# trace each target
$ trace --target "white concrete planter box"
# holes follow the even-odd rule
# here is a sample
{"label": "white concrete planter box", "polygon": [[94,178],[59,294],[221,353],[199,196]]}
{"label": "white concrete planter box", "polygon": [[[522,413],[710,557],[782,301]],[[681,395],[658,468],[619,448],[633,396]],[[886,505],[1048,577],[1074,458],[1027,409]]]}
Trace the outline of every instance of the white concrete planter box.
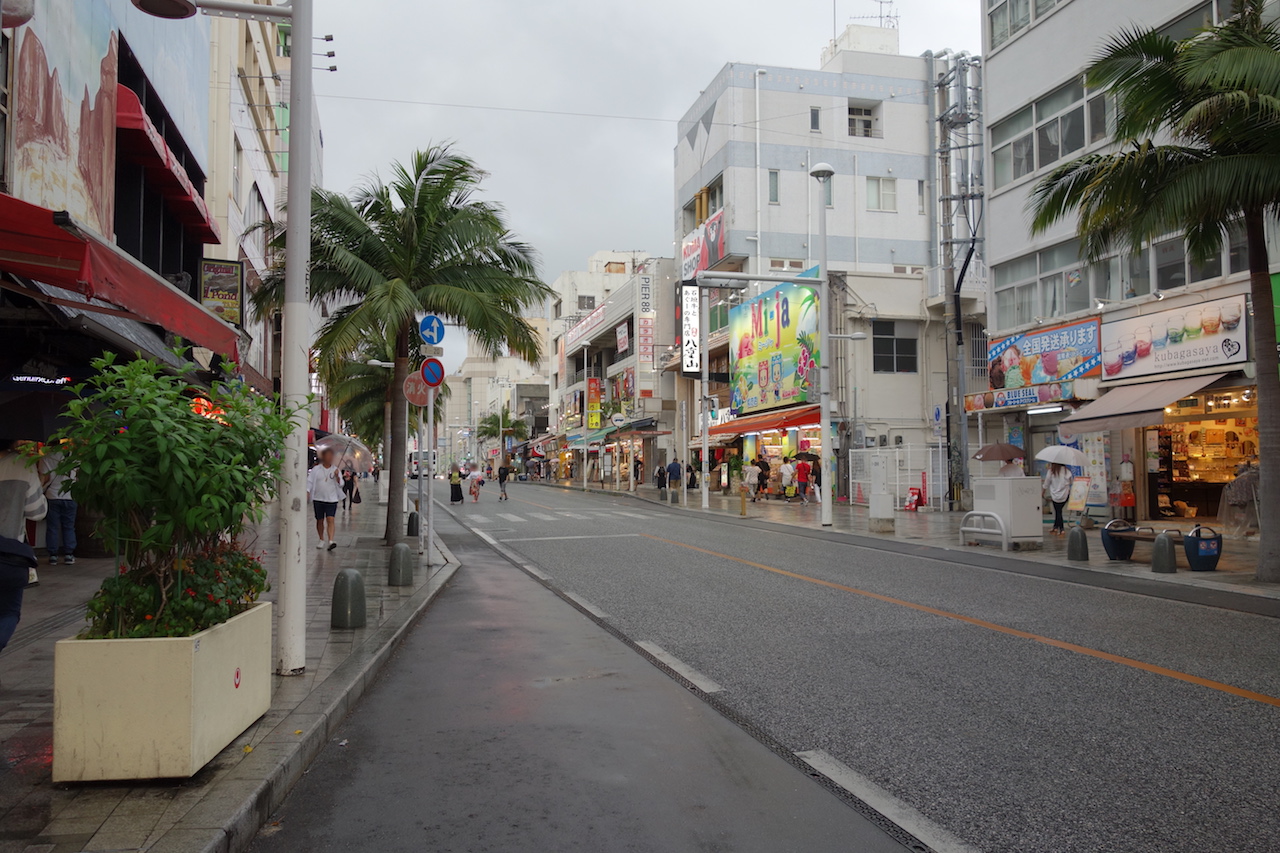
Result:
{"label": "white concrete planter box", "polygon": [[53,782],[57,783],[133,779],[191,777],[271,707],[272,607],[262,602],[230,620],[191,637],[105,640],[64,639],[55,645]]}

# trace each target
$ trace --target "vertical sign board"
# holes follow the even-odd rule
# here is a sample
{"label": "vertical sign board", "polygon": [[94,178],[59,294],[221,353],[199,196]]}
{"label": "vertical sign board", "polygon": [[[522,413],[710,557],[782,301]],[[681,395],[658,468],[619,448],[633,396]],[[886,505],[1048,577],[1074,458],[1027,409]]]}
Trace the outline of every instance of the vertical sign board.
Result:
{"label": "vertical sign board", "polygon": [[240,326],[242,321],[242,307],[244,268],[242,262],[205,259],[201,263],[201,273],[200,290],[202,305],[220,319],[230,324]]}
{"label": "vertical sign board", "polygon": [[625,322],[617,326],[615,332],[618,353],[625,353],[629,351],[630,347],[628,324]]}
{"label": "vertical sign board", "polygon": [[700,336],[700,288],[695,284],[681,284],[681,337],[682,369],[683,373],[701,373],[702,359]]}
{"label": "vertical sign board", "polygon": [[600,429],[602,425],[602,380],[596,377],[592,377],[587,379],[587,428],[592,429]]}
{"label": "vertical sign board", "polygon": [[656,314],[654,301],[652,276],[645,275],[639,278],[638,295],[637,327],[636,331],[637,341],[638,366],[642,372],[653,368],[656,326]]}

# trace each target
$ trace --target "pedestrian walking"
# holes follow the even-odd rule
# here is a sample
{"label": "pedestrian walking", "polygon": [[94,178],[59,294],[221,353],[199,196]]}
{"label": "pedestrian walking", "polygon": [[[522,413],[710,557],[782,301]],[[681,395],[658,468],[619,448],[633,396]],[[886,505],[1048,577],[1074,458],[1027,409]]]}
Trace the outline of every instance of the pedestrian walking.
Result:
{"label": "pedestrian walking", "polygon": [[795,474],[795,467],[792,465],[790,457],[783,456],[782,464],[779,468],[780,485],[784,496],[787,503],[791,503],[796,495]]}
{"label": "pedestrian walking", "polygon": [[751,502],[756,502],[758,499],[757,493],[759,488],[760,470],[755,464],[746,465],[743,471],[744,485],[750,496]]}
{"label": "pedestrian walking", "polygon": [[820,463],[812,465],[811,474],[812,491],[816,500],[819,504],[823,502],[822,490],[823,481],[822,476],[822,465]]}
{"label": "pedestrian walking", "polygon": [[471,471],[469,475],[469,492],[472,498],[472,503],[477,503],[480,495],[480,491],[484,481],[484,476],[481,470],[478,468]]}
{"label": "pedestrian walking", "polygon": [[661,466],[658,466],[655,473],[654,482],[659,494],[660,501],[666,501],[667,477],[666,469]]}
{"label": "pedestrian walking", "polygon": [[450,505],[463,503],[465,499],[462,486],[464,475],[459,467],[456,463],[451,466],[449,475],[450,493]]}
{"label": "pedestrian walking", "polygon": [[0,438],[0,652],[7,644],[19,623],[25,586],[38,582],[35,553],[26,537],[28,521],[37,521],[45,517],[48,509],[38,471],[15,449],[13,440]]}
{"label": "pedestrian walking", "polygon": [[642,458],[640,456],[636,456],[633,463],[633,472],[632,481],[638,489],[644,466]]}
{"label": "pedestrian walking", "polygon": [[812,467],[806,459],[800,458],[795,465],[795,474],[797,486],[797,492],[803,504],[809,504],[808,494],[810,483],[810,476]]}
{"label": "pedestrian walking", "polygon": [[497,481],[499,485],[499,501],[509,500],[507,492],[507,484],[510,474],[510,469],[505,459],[500,465],[497,472]]}
{"label": "pedestrian walking", "polygon": [[666,470],[668,486],[678,491],[683,480],[683,468],[678,458],[674,458],[667,466]]}
{"label": "pedestrian walking", "polygon": [[375,461],[372,466],[372,475],[376,485],[380,482],[380,476],[381,468],[379,464]]}
{"label": "pedestrian walking", "polygon": [[759,500],[767,500],[769,485],[772,474],[772,466],[762,454],[758,459],[755,464],[759,471],[759,478],[757,495]]}
{"label": "pedestrian walking", "polygon": [[336,517],[339,502],[343,495],[343,485],[339,471],[333,463],[334,451],[330,448],[326,448],[319,454],[319,463],[308,472],[307,481],[308,500],[312,502],[319,540],[316,545],[317,549],[335,550],[337,546],[335,539]]}
{"label": "pedestrian walking", "polygon": [[75,527],[78,506],[71,495],[71,486],[75,483],[76,471],[60,474],[57,469],[67,454],[57,449],[44,454],[39,461],[37,469],[45,483],[44,493],[48,506],[46,518],[46,544],[50,565],[58,565],[60,558],[67,565],[74,564],[77,541]]}
{"label": "pedestrian walking", "polygon": [[348,512],[353,508],[354,502],[354,497],[357,486],[356,479],[353,471],[349,468],[342,469],[342,493],[343,491],[342,506],[343,510]]}
{"label": "pedestrian walking", "polygon": [[1067,466],[1057,463],[1051,463],[1044,479],[1044,488],[1054,509],[1054,521],[1050,533],[1054,535],[1063,535],[1065,531],[1063,511],[1070,497],[1071,490],[1074,477]]}

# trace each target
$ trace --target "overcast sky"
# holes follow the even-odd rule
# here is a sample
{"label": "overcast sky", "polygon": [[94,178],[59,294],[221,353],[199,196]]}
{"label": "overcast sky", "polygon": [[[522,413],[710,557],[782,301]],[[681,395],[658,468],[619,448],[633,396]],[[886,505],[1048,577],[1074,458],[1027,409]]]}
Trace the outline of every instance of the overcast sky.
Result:
{"label": "overcast sky", "polygon": [[[317,34],[333,33],[337,40],[316,50],[336,49],[337,73],[318,73],[316,83],[325,142],[325,187],[345,191],[386,165],[434,142],[453,141],[490,173],[486,193],[507,208],[512,228],[540,251],[543,278],[550,283],[562,270],[582,268],[588,255],[599,249],[647,250],[659,256],[672,253],[673,159],[677,120],[724,64],[735,61],[817,69],[821,50],[832,36],[831,0],[632,0],[548,0],[469,0],[453,3],[412,0],[317,0]],[[896,5],[904,55],[945,48],[980,51],[981,0],[901,0]],[[875,0],[836,0],[839,28],[849,23],[873,23],[882,6]],[[507,108],[590,114],[583,117],[516,112]],[[467,105],[481,108],[427,106],[420,102]],[[636,116],[644,121],[589,116]]]}

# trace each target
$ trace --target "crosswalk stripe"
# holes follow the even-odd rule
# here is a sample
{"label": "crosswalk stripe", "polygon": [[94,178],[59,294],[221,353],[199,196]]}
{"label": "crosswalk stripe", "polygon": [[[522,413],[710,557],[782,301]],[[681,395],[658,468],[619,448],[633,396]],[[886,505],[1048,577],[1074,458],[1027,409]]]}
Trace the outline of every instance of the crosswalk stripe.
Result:
{"label": "crosswalk stripe", "polygon": [[500,517],[513,522],[524,523],[525,519],[522,517],[514,514],[506,513],[498,513]]}
{"label": "crosswalk stripe", "polygon": [[481,515],[467,515],[473,522],[481,524],[485,524],[490,523],[490,519],[488,517]]}
{"label": "crosswalk stripe", "polygon": [[550,522],[559,520],[557,517],[550,515],[538,513],[529,513],[530,517],[539,521]]}

